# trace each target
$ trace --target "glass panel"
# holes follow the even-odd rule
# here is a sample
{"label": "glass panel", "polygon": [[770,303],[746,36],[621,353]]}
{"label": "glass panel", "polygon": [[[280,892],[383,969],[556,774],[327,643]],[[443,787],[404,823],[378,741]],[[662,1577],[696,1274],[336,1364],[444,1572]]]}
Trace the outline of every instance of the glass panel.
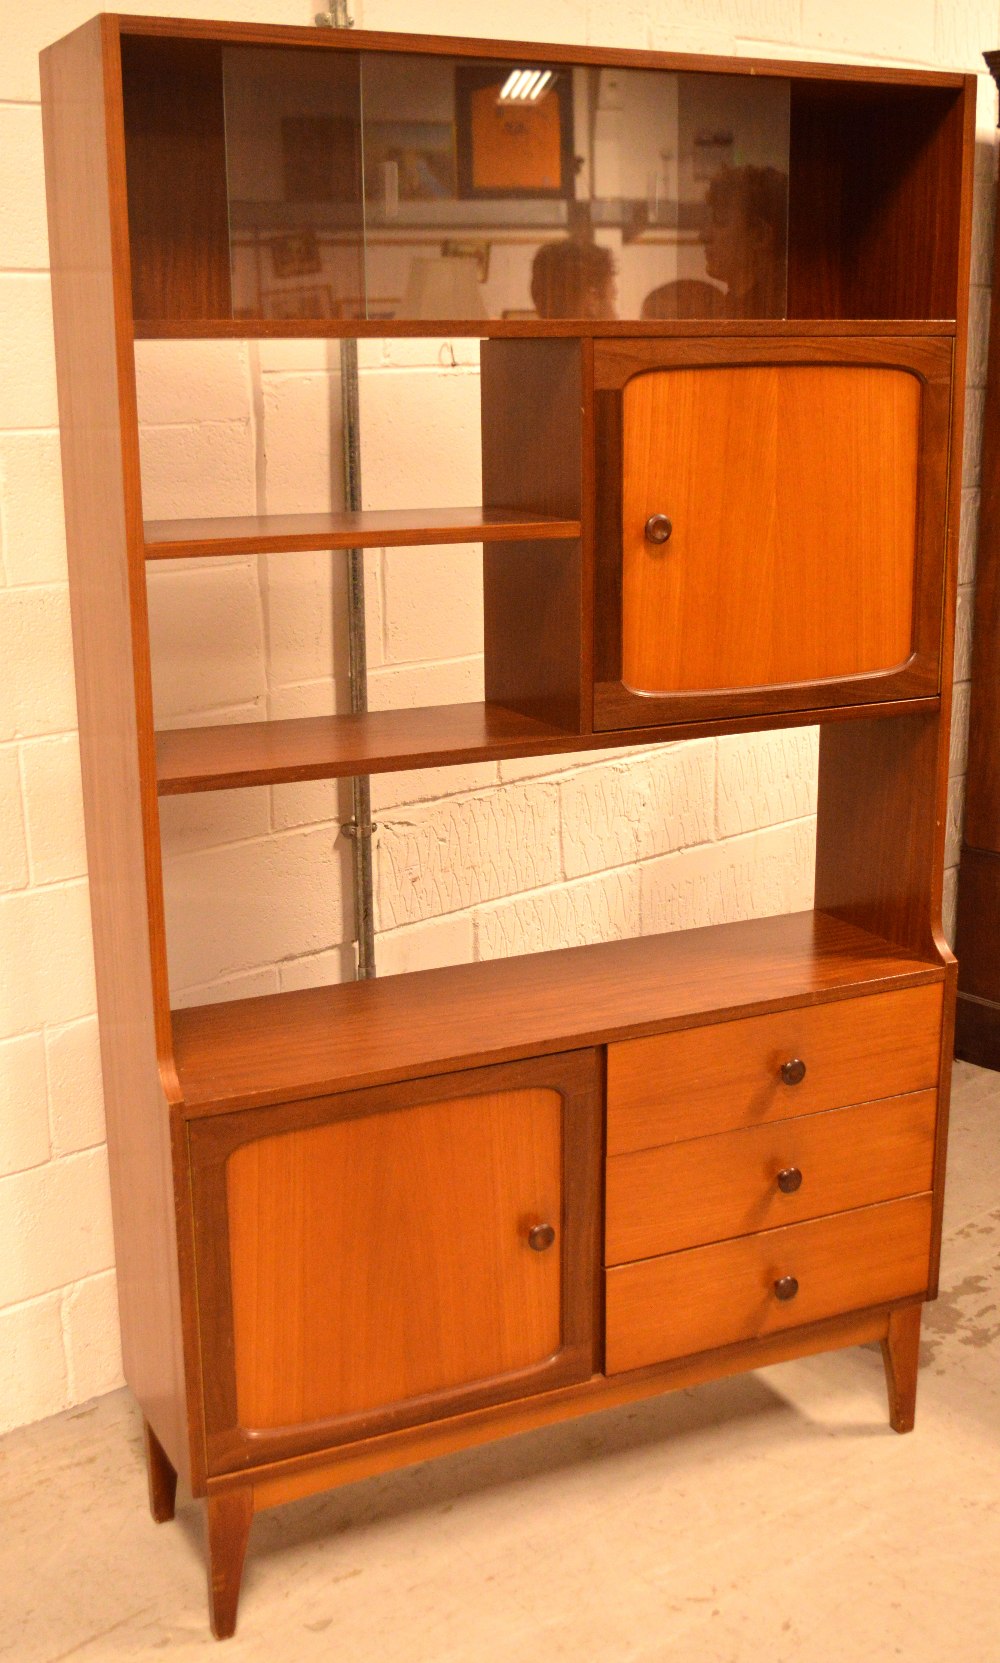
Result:
{"label": "glass panel", "polygon": [[790,85],[788,80],[443,58],[425,55],[235,48],[224,53],[234,312],[236,316],[393,320],[562,319],[591,320],[785,316]]}
{"label": "glass panel", "polygon": [[360,319],[365,318],[361,144],[360,64],[358,54],[279,49],[235,48],[223,50],[224,91],[233,307],[233,317]]}

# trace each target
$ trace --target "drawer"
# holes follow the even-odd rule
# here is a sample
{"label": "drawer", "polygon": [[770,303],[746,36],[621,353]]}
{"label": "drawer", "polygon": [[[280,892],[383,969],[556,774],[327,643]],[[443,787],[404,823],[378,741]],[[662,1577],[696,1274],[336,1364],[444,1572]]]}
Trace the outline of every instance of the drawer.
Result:
{"label": "drawer", "polygon": [[[606,1371],[609,1375],[705,1351],[925,1292],[928,1284],[932,1199],[929,1193],[613,1268],[606,1272]],[[796,1296],[782,1301],[774,1290],[779,1279],[791,1277],[798,1281]]]}
{"label": "drawer", "polygon": [[[933,1087],[937,1084],[943,987],[941,982],[902,990],[798,1008],[608,1045],[607,1152],[611,1155]],[[781,1074],[784,1063],[804,1062],[806,1072],[788,1071],[792,1084]]]}
{"label": "drawer", "polygon": [[[607,1162],[606,1217],[606,1264],[614,1265],[927,1191],[932,1183],[937,1092],[927,1091],[616,1156]],[[778,1175],[788,1173],[784,1189],[778,1186]]]}

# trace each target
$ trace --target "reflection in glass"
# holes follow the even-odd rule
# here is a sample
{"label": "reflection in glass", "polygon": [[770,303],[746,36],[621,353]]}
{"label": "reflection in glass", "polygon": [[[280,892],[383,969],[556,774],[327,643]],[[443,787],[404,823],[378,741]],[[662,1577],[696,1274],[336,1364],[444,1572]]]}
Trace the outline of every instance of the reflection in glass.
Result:
{"label": "reflection in glass", "polygon": [[365,311],[360,102],[360,64],[357,54],[262,48],[232,48],[224,51],[224,91],[233,311],[234,317],[364,319]]}
{"label": "reflection in glass", "polygon": [[224,55],[234,303],[237,315],[382,320],[780,318],[786,309],[789,84],[787,80],[393,54],[233,48]]}

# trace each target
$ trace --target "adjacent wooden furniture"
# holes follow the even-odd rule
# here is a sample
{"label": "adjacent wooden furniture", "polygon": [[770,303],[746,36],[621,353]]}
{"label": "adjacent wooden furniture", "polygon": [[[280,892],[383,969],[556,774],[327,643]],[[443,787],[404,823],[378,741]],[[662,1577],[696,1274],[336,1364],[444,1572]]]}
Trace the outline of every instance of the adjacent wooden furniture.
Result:
{"label": "adjacent wooden furniture", "polygon": [[[44,116],[66,506],[89,859],[126,1375],[144,1413],[153,1517],[171,1517],[177,1479],[205,1502],[213,1629],[231,1634],[253,1513],[331,1485],[710,1377],[843,1345],[883,1342],[893,1427],[912,1427],[921,1302],[936,1294],[956,968],[940,928],[976,81],[956,75],[101,16],[43,53]],[[797,914],[173,1012],[167,979],[158,795],[656,741],[821,722],[815,909]],[[482,337],[483,503],[469,508],[143,523],[132,342],[138,337],[437,333]],[[153,732],[146,603],[147,561],[245,552],[431,542],[475,538],[484,544],[486,700],[475,705]],[[561,104],[691,128],[736,77],[740,108],[763,99],[770,147],[753,180],[730,165],[717,180],[782,204],[781,221],[744,220],[773,262],[765,285],[702,277],[664,264],[716,237],[705,197],[613,196],[588,153],[522,213],[515,188],[465,200],[445,146],[408,173],[379,132],[359,144],[361,116],[432,80],[441,98],[470,64],[494,176],[504,178],[505,88],[522,65],[548,75]],[[521,246],[532,223],[540,254],[515,270],[518,299],[414,251],[414,229],[475,216]],[[323,279],[273,300],[249,254],[282,237],[281,261],[327,261]],[[455,294],[482,288],[481,316],[426,319],[446,276]],[[416,261],[387,318],[367,296],[402,258]],[[620,302],[607,283],[618,247]]]}
{"label": "adjacent wooden furniture", "polygon": [[[972,682],[964,823],[957,896],[957,947],[960,964],[956,1027],[956,1056],[979,1065],[1000,1070],[1000,409],[1000,307],[996,277],[1000,267],[995,252],[982,464],[973,636]],[[995,79],[1000,78],[1000,52],[984,54]]]}

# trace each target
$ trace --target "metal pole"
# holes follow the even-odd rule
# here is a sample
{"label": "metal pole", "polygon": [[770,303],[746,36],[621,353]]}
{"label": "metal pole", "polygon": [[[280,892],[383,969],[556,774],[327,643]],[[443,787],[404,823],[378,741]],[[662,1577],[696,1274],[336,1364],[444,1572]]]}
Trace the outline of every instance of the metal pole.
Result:
{"label": "metal pole", "polygon": [[[371,818],[370,776],[360,775],[352,779],[352,819],[342,824],[342,832],[352,840],[352,881],[357,952],[356,979],[370,979],[376,975],[374,927],[372,839],[376,828]],[[359,512],[362,505],[357,339],[340,340],[341,405],[345,508]],[[367,712],[367,665],[365,623],[365,576],[362,549],[354,548],[347,550],[349,657],[351,709],[354,714]],[[327,10],[314,16],[317,27],[353,28],[348,0],[333,0]]]}
{"label": "metal pole", "polygon": [[[352,819],[341,828],[352,840],[352,869],[355,923],[357,942],[357,979],[369,979],[376,975],[374,928],[372,843],[375,826],[371,818],[370,776],[361,774],[352,778]],[[357,340],[345,338],[340,343],[341,391],[345,507],[350,511],[360,511],[362,502],[361,481],[359,392]],[[363,550],[351,547],[347,552],[350,693],[352,714],[367,712],[367,667],[365,621],[365,579]]]}

